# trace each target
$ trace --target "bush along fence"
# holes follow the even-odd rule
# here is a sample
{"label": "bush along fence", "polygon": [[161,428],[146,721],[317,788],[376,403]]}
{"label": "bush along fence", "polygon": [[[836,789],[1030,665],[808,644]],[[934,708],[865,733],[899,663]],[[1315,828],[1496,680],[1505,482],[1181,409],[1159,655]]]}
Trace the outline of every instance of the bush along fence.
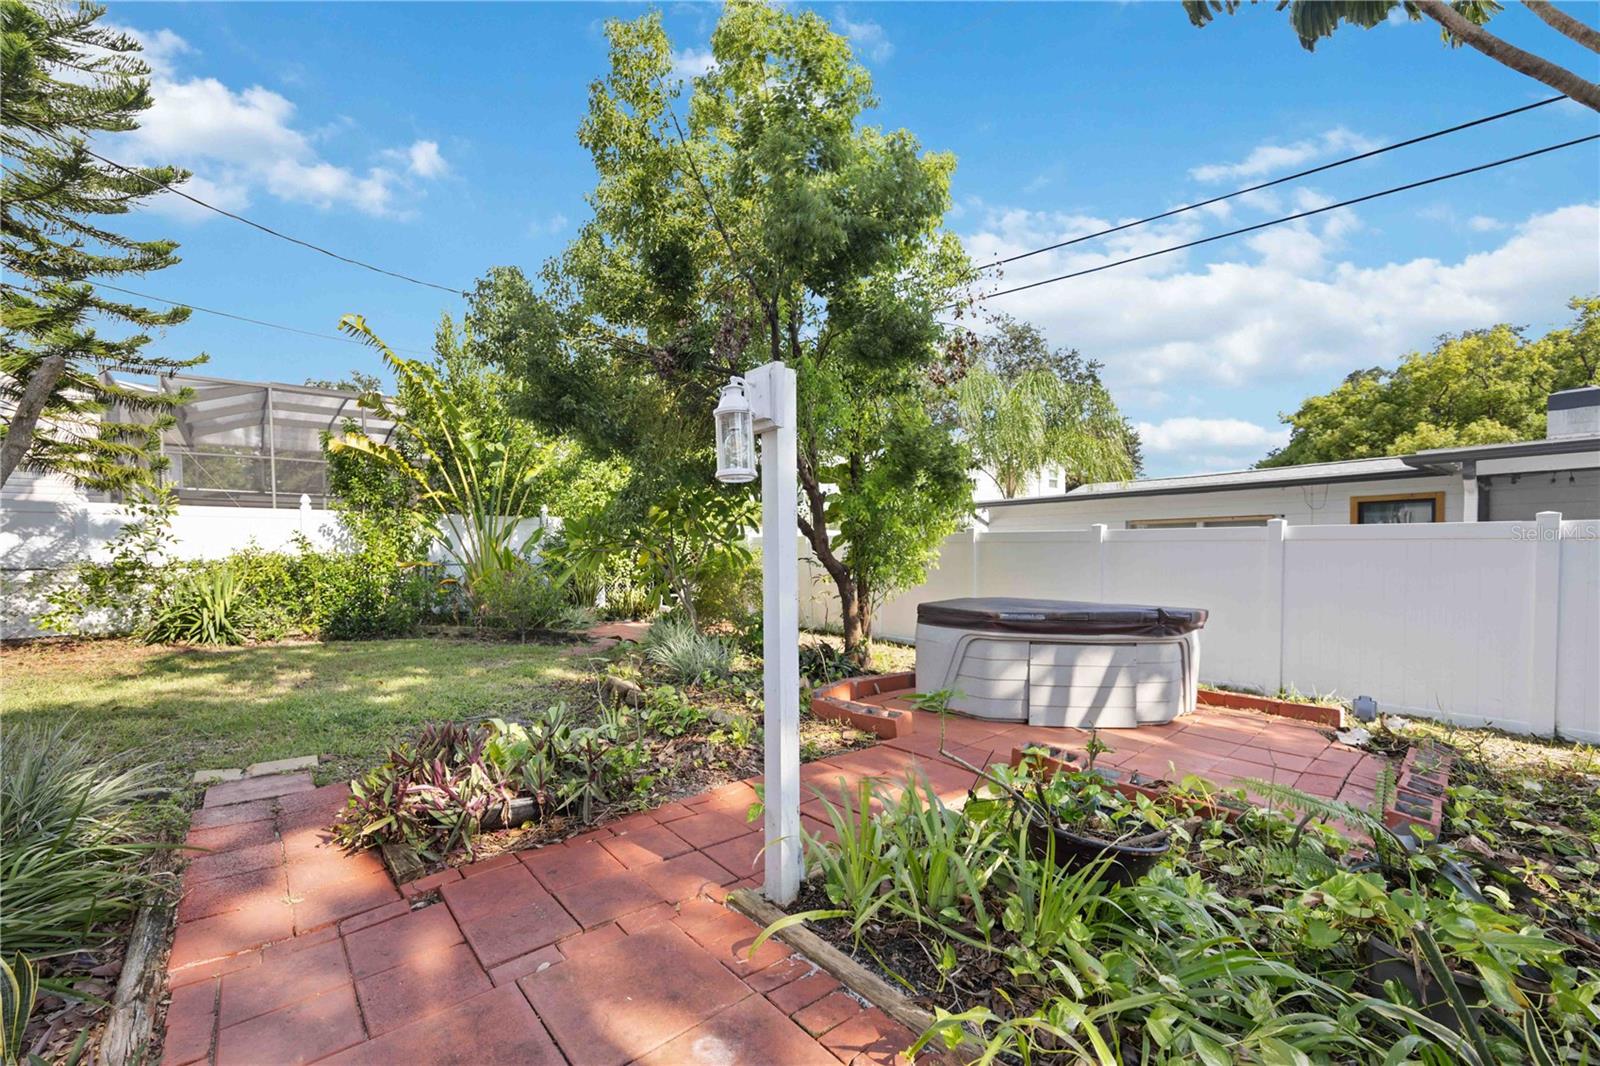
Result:
{"label": "bush along fence", "polygon": [[[1600,521],[1564,521],[1559,513],[1543,512],[1536,521],[1367,525],[1291,525],[1275,519],[1259,527],[1134,529],[1089,528],[1007,532],[974,529],[948,538],[925,582],[890,599],[877,611],[876,635],[912,641],[919,602],[961,596],[1019,596],[1205,607],[1211,614],[1202,639],[1202,681],[1269,694],[1301,693],[1341,698],[1373,696],[1381,712],[1443,718],[1458,724],[1600,742],[1600,596]],[[802,581],[802,625],[836,626],[840,612],[825,580]]]}

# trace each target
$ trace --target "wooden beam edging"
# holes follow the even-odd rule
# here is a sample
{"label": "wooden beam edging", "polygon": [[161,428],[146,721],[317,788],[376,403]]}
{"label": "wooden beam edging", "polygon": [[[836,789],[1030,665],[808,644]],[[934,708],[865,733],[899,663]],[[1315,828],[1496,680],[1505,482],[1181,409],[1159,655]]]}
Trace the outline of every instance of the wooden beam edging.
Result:
{"label": "wooden beam edging", "polygon": [[[825,940],[803,922],[778,931],[773,937],[785,942],[818,967],[919,1036],[934,1025],[936,1020],[932,1013],[917,1006],[900,990]],[[727,894],[728,904],[764,929],[788,914],[751,889],[736,889]],[[983,1055],[984,1047],[969,1034],[956,1049],[970,1061]]]}
{"label": "wooden beam edging", "polygon": [[174,908],[164,889],[158,889],[159,895],[140,910],[131,931],[129,945],[100,1045],[98,1060],[110,1066],[127,1066],[148,1061],[158,1002],[164,991],[166,974],[163,962],[170,939]]}

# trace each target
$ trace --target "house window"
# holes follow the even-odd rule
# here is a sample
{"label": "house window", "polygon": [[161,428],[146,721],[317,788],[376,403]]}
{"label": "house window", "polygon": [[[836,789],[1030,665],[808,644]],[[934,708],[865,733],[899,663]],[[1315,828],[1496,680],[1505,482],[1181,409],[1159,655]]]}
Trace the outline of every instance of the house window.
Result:
{"label": "house window", "polygon": [[1278,515],[1244,515],[1234,516],[1189,517],[1185,518],[1129,520],[1126,524],[1128,529],[1167,528],[1198,528],[1264,526],[1270,519],[1282,517]]}
{"label": "house window", "polygon": [[1059,471],[1052,469],[1047,472],[1047,484],[1049,489],[1058,489],[1060,486],[1060,476]]}
{"label": "house window", "polygon": [[1421,523],[1439,522],[1444,520],[1444,493],[1431,493],[1352,497],[1350,501],[1350,524]]}

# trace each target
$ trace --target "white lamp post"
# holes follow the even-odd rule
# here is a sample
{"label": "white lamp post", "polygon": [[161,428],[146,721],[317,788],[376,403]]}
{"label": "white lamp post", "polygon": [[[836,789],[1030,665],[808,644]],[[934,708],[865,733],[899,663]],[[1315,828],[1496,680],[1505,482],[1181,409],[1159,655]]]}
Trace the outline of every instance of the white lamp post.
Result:
{"label": "white lamp post", "polygon": [[744,484],[756,478],[755,438],[759,437],[762,481],[762,527],[764,632],[765,838],[764,894],[773,901],[785,905],[797,897],[801,873],[798,716],[799,708],[797,549],[797,464],[795,372],[775,360],[724,386],[715,413],[718,480]]}

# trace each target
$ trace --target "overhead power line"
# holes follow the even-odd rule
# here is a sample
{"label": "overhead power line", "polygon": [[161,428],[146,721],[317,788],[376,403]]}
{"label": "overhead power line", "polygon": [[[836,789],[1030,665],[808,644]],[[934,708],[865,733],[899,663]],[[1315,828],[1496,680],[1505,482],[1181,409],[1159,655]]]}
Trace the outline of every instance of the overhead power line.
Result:
{"label": "overhead power line", "polygon": [[985,263],[974,269],[982,271],[1054,250],[1102,237],[1164,219],[1329,170],[1529,111],[1567,99],[1561,94],[1543,100],[1417,136],[1207,199],[1142,218]]}
{"label": "overhead power line", "polygon": [[[1274,219],[1072,272],[974,297],[974,301],[981,301],[1095,273],[1116,267],[1290,222],[1402,192],[1415,189],[1536,157],[1600,139],[1600,133],[1579,138],[1472,167],[1397,186],[1387,189]],[[942,310],[949,310],[959,304],[950,304]]]}
{"label": "overhead power line", "polygon": [[[176,301],[94,280],[94,287],[107,289],[138,298],[177,307],[184,307],[207,314],[254,325],[310,337],[366,346],[366,342],[350,337],[313,331],[206,307],[184,301]],[[419,355],[432,354],[420,349],[391,346],[393,351]]]}
{"label": "overhead power line", "polygon": [[201,207],[277,238],[330,257],[344,263],[417,285],[469,298],[470,293],[448,286],[437,284],[338,253],[321,246],[285,233],[236,213],[209,203],[174,186],[154,180],[133,168],[106,157],[81,144],[21,119],[16,119],[19,124],[70,147],[77,148],[103,163],[145,182],[152,187],[170,193]]}

